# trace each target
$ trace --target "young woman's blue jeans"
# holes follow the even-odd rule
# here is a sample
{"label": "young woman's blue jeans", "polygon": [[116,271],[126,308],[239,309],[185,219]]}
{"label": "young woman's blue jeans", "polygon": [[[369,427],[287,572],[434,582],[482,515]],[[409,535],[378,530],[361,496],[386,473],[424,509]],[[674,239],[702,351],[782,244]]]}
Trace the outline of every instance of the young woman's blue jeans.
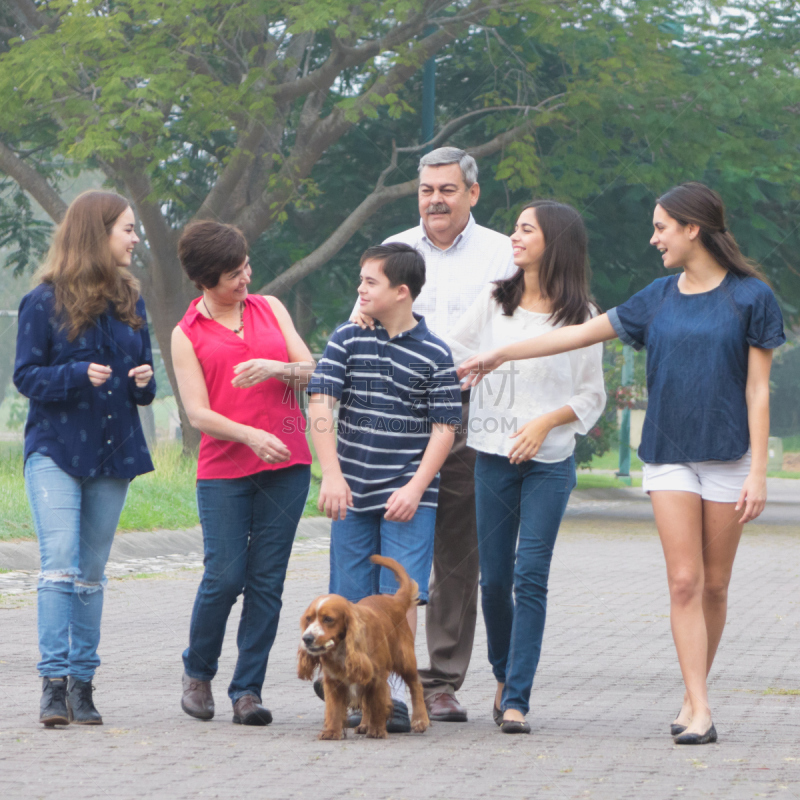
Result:
{"label": "young woman's blue jeans", "polygon": [[97,653],[106,580],[104,571],[130,481],[126,479],[101,477],[95,478],[71,476],[58,467],[52,459],[38,452],[28,457],[24,470],[25,482],[40,550],[41,568],[38,585],[38,634],[41,659],[37,666],[41,677],[70,676],[82,681],[90,681],[101,661]]}
{"label": "young woman's blue jeans", "polygon": [[204,540],[204,574],[197,592],[191,619],[189,645],[182,655],[186,674],[198,680],[212,680],[216,674],[228,616],[239,595],[244,595],[237,639],[238,659],[228,693],[233,703],[246,694],[252,694],[260,701],[269,653],[277,631],[286,571],[296,530],[305,505],[310,479],[310,466],[295,465],[262,472],[240,479],[197,480],[197,499]]}
{"label": "young woman's blue jeans", "polygon": [[501,710],[515,709],[527,715],[533,681],[539,660],[545,623],[548,579],[554,544],[569,496],[576,483],[574,457],[555,463],[543,463],[531,460],[518,465],[509,463],[508,457],[478,453],[475,470],[476,509],[480,563],[480,583],[490,662],[497,681],[505,684],[501,704]]}

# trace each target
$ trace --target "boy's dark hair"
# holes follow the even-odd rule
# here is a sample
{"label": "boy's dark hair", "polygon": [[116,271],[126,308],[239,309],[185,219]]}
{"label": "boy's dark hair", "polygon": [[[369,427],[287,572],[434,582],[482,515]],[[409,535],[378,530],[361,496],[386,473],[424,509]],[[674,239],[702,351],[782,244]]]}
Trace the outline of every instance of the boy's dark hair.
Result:
{"label": "boy's dark hair", "polygon": [[184,270],[199,290],[212,289],[217,286],[222,275],[236,270],[246,258],[248,253],[247,241],[240,229],[235,226],[208,220],[192,223],[185,228],[178,243],[178,255]]}
{"label": "boy's dark hair", "polygon": [[382,269],[392,287],[404,284],[408,287],[412,300],[417,298],[426,280],[425,261],[421,253],[409,245],[401,243],[387,243],[389,244],[370,246],[362,255],[360,261],[360,267],[368,260],[377,260],[382,262]]}

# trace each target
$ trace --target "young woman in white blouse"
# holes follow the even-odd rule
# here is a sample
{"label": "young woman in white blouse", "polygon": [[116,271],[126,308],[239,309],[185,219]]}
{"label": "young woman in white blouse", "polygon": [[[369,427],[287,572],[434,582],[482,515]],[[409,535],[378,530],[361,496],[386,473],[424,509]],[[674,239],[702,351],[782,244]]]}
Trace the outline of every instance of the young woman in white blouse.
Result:
{"label": "young woman in white blouse", "polygon": [[[530,726],[525,720],[545,624],[547,587],[553,548],[570,493],[575,486],[574,435],[587,433],[598,420],[606,401],[602,368],[602,344],[536,361],[511,362],[475,387],[471,400],[468,445],[478,451],[475,479],[482,599],[490,661],[498,684],[492,715],[504,733],[530,733]],[[541,335],[558,327],[583,322],[596,312],[588,289],[586,232],[579,214],[570,206],[550,201],[537,201],[523,208],[511,237],[517,273],[511,278],[489,284],[447,339],[458,362],[467,356]]]}

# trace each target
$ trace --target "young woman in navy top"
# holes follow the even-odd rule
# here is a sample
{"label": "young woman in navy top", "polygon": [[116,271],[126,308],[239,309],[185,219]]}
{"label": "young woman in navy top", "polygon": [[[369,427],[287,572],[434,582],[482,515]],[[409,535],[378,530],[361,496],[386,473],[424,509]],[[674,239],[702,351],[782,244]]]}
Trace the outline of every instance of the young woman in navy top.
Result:
{"label": "young woman in navy top", "polygon": [[25,481],[41,556],[38,599],[39,674],[44,678],[39,720],[48,727],[59,724],[102,724],[102,720],[93,703],[91,682],[100,660],[97,654],[105,583],[104,569],[131,478],[153,469],[136,408],[151,403],[155,395],[150,339],[138,283],[128,270],[136,242],[134,214],[127,201],[114,193],[89,190],[73,201],[56,233],[36,287],[22,299],[19,310],[14,384],[30,401],[24,444]]}
{"label": "young woman in navy top", "polygon": [[647,348],[648,405],[639,454],[644,464],[643,487],[650,495],[666,561],[671,603],[672,629],[686,690],[681,711],[670,727],[677,744],[703,744],[717,740],[707,694],[706,680],[725,625],[728,586],[743,524],[757,517],[765,506],[769,408],[769,376],[773,350],[785,341],[781,313],[773,294],[755,264],[745,259],[726,226],[721,198],[702,183],[688,183],[671,189],[656,202],[651,243],[660,250],[665,268],[683,271],[657,280],[618,307],[591,320],[471,358],[458,371],[471,386],[506,361],[557,354],[618,337],[638,349]]}

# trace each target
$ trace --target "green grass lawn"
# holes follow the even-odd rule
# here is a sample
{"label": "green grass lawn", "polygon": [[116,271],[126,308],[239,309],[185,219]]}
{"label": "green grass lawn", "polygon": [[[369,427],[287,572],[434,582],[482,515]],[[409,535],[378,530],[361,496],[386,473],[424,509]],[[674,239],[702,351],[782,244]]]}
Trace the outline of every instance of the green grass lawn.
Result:
{"label": "green grass lawn", "polygon": [[615,476],[608,474],[594,474],[586,472],[578,472],[576,490],[604,488],[628,488],[629,486],[640,487],[642,482],[640,477],[631,478],[631,484],[626,484]]}
{"label": "green grass lawn", "polygon": [[[179,444],[165,443],[158,446],[153,454],[156,471],[136,478],[132,483],[120,521],[119,530],[181,529],[198,525],[195,494],[196,460],[182,458]],[[23,481],[22,447],[21,443],[0,443],[0,540],[34,539],[33,527]],[[584,471],[578,475],[577,489],[620,488],[627,486],[612,474],[601,474]],[[314,457],[310,491],[303,516],[320,516],[316,506],[320,490],[321,473],[318,462]],[[616,470],[618,466],[618,452],[614,450],[592,460],[591,469],[596,470]],[[800,437],[788,437],[783,441],[786,452],[800,450]],[[632,451],[630,468],[635,471],[641,470],[642,463]],[[768,474],[772,477],[799,478],[799,473],[777,472]],[[641,486],[641,478],[634,478],[631,485]]]}
{"label": "green grass lawn", "polygon": [[[619,467],[619,451],[617,446],[600,456],[594,456],[589,468],[595,470],[617,470]],[[642,468],[642,463],[636,454],[635,449],[631,448],[630,469],[634,471],[640,471]]]}
{"label": "green grass lawn", "polygon": [[783,452],[790,453],[800,452],[800,435],[782,437]]}
{"label": "green grass lawn", "polygon": [[[152,454],[156,471],[136,478],[131,484],[118,529],[122,531],[144,531],[158,529],[179,529],[193,527],[199,524],[195,497],[196,460],[182,458],[180,444],[160,444]],[[0,540],[29,539],[35,538],[23,477],[22,445],[15,443],[0,443]],[[305,514],[314,516],[319,514],[316,507],[319,491],[319,479],[313,477]]]}
{"label": "green grass lawn", "polygon": [[[198,524],[194,485],[196,472],[196,461],[181,458],[179,445],[161,445],[152,453],[156,471],[139,477],[132,482],[119,524],[119,530],[150,530],[158,528],[176,529],[192,527]],[[33,526],[24,486],[22,452],[22,444],[5,444],[0,450],[0,540],[23,538],[34,538]]]}

